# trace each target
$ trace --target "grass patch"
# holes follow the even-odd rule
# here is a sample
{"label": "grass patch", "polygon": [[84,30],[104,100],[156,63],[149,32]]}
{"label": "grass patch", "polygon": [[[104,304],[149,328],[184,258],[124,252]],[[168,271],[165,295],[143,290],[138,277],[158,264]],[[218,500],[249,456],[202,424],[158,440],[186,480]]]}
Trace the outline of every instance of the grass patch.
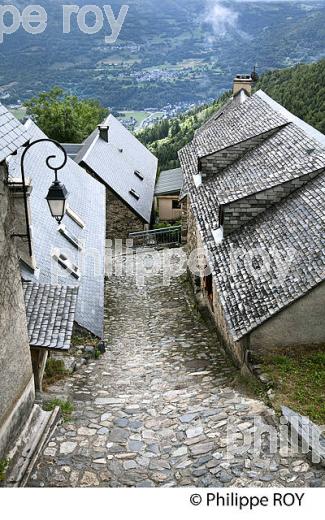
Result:
{"label": "grass patch", "polygon": [[62,379],[67,375],[67,371],[65,368],[64,361],[60,359],[50,358],[47,361],[43,380],[44,388],[49,385],[53,384],[58,381]]}
{"label": "grass patch", "polygon": [[301,414],[307,416],[313,421],[320,424],[325,424],[325,345],[321,347],[312,347],[283,349],[280,354],[264,356],[262,366],[264,372],[269,376],[273,383],[275,395],[274,404],[277,409],[282,405],[286,405]]}
{"label": "grass patch", "polygon": [[245,375],[239,373],[236,375],[233,383],[236,388],[237,389],[252,398],[258,398],[263,400],[267,399],[266,389],[264,385],[257,379],[253,376]]}
{"label": "grass patch", "polygon": [[57,405],[60,409],[64,420],[66,423],[71,417],[71,415],[74,409],[73,404],[69,401],[64,401],[60,399],[56,398],[53,399],[49,401],[45,401],[43,404],[43,409],[46,411],[52,411]]}
{"label": "grass patch", "polygon": [[120,111],[120,114],[122,114],[122,118],[134,118],[137,122],[138,125],[140,125],[145,119],[151,115],[149,112],[141,111]]}
{"label": "grass patch", "polygon": [[166,221],[162,221],[158,223],[157,222],[154,226],[154,229],[159,229],[171,227],[177,226],[182,224],[181,223],[180,221],[175,221],[177,222],[173,223]]}
{"label": "grass patch", "polygon": [[5,479],[6,475],[6,471],[8,467],[9,461],[6,459],[0,459],[0,482],[3,482]]}
{"label": "grass patch", "polygon": [[10,108],[10,112],[20,121],[22,121],[26,116],[26,108],[24,107],[19,107],[21,108],[11,109]]}
{"label": "grass patch", "polygon": [[99,359],[99,358],[101,355],[101,353],[99,349],[97,347],[90,352],[86,352],[84,355],[85,358],[89,360],[94,359]]}
{"label": "grass patch", "polygon": [[98,358],[102,355],[101,354],[100,350],[96,349],[95,349],[94,354],[94,358],[96,359],[100,359]]}

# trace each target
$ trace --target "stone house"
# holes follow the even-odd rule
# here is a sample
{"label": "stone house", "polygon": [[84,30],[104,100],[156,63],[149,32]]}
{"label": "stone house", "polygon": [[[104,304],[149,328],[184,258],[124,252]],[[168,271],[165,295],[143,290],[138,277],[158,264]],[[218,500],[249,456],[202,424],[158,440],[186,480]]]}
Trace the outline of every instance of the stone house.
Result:
{"label": "stone house", "polygon": [[182,211],[181,203],[179,199],[180,194],[183,184],[183,177],[181,168],[175,168],[177,169],[168,170],[160,172],[155,189],[155,207],[158,218],[160,222],[175,222],[181,219]]}
{"label": "stone house", "polygon": [[0,459],[5,458],[6,452],[10,449],[25,425],[32,411],[34,403],[34,382],[31,362],[23,293],[20,277],[19,263],[16,247],[12,236],[14,224],[13,206],[8,183],[8,174],[6,162],[7,157],[28,141],[28,137],[23,126],[18,123],[0,104],[0,397]]}
{"label": "stone house", "polygon": [[[43,315],[37,311],[43,307],[43,300],[38,307],[33,305],[33,315],[30,320],[26,311],[26,293],[22,284],[19,261],[19,256],[28,261],[32,260],[27,258],[29,249],[27,229],[28,223],[20,206],[24,198],[19,196],[22,191],[15,182],[12,186],[9,177],[7,160],[22,146],[28,144],[29,136],[24,127],[0,104],[0,459],[9,461],[7,485],[18,485],[31,467],[35,449],[40,449],[53,429],[58,411],[46,412],[34,403],[35,397],[35,385],[30,347],[32,340],[30,333],[30,322],[34,322],[38,329],[39,338],[44,331],[45,314],[48,309],[44,309]],[[33,292],[39,293],[39,285],[35,284]]]}
{"label": "stone house", "polygon": [[[103,338],[105,255],[105,189],[103,185],[90,176],[70,158],[57,175],[68,191],[66,213],[60,225],[50,214],[45,196],[53,179],[53,173],[45,163],[47,156],[56,154],[58,163],[61,159],[62,153],[53,143],[43,142],[36,145],[25,155],[25,168],[31,187],[29,198],[31,246],[33,261],[29,264],[21,259],[21,271],[23,280],[46,285],[52,284],[64,287],[78,287],[78,294],[75,312],[76,323],[99,338]],[[19,180],[20,172],[20,152],[9,161],[9,179],[13,184]],[[46,138],[45,134],[30,120],[24,124],[31,141]]]}
{"label": "stone house", "polygon": [[83,167],[93,176],[106,186],[106,237],[110,239],[127,239],[130,232],[140,231],[148,228],[151,222],[154,196],[154,190],[157,171],[157,160],[151,152],[143,145],[113,116],[109,115],[107,119],[89,136],[75,158],[76,162]]}
{"label": "stone house", "polygon": [[250,352],[286,346],[320,344],[325,342],[324,314],[325,292],[324,220],[325,216],[325,136],[289,112],[260,90],[251,96],[251,85],[247,77],[239,89],[237,76],[233,97],[197,131],[192,142],[178,152],[184,176],[184,190],[183,205],[187,212],[185,222],[189,253],[199,248],[197,266],[191,274],[199,298],[209,311],[215,322],[221,339],[237,363],[242,367],[248,364]]}
{"label": "stone house", "polygon": [[[46,159],[52,155],[59,164],[63,154],[53,143],[42,142],[29,149],[25,157],[25,164],[27,191],[27,218],[24,209],[24,192],[21,179],[20,162],[23,148],[19,147],[16,153],[8,158],[8,185],[10,189],[15,217],[15,225],[16,243],[20,260],[21,277],[23,282],[26,315],[34,376],[35,387],[41,390],[43,375],[48,354],[55,351],[69,350],[74,323],[98,337],[103,338],[104,306],[105,236],[105,187],[90,176],[70,158],[59,172],[60,180],[68,190],[68,199],[64,219],[59,225],[51,215],[45,198],[53,179],[53,172],[46,163]],[[30,143],[47,137],[30,119],[24,126],[24,131]]]}

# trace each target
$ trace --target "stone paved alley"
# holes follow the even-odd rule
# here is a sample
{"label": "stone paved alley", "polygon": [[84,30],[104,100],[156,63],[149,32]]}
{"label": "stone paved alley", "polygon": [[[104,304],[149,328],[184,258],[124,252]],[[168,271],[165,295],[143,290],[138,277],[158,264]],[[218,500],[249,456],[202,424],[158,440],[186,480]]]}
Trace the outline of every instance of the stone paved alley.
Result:
{"label": "stone paved alley", "polygon": [[319,486],[325,484],[324,471],[312,465],[302,456],[286,457],[282,454],[269,455],[265,446],[262,454],[252,448],[248,452],[234,455],[226,451],[235,444],[227,434],[227,428],[234,432],[247,432],[256,416],[263,419],[272,412],[260,401],[251,399],[230,387],[236,371],[226,360],[218,349],[215,336],[193,309],[187,285],[182,277],[173,279],[169,287],[161,287],[161,276],[157,275],[147,280],[144,287],[137,287],[134,277],[112,277],[107,284],[106,332],[107,352],[100,359],[89,364],[51,388],[51,393],[66,397],[73,401],[75,409],[72,420],[61,425],[45,448],[30,478],[28,486],[135,486],[139,487],[172,486]]}

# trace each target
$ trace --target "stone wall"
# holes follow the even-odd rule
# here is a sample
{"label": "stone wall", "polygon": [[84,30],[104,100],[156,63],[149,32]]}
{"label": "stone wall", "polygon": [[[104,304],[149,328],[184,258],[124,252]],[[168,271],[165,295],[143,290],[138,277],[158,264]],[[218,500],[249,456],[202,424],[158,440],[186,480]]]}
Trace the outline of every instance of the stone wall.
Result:
{"label": "stone wall", "polygon": [[[229,331],[227,323],[225,319],[223,308],[220,300],[217,287],[214,278],[212,279],[213,289],[212,306],[204,287],[204,268],[207,263],[206,258],[201,258],[198,263],[200,273],[199,277],[189,270],[189,274],[200,306],[204,305],[205,309],[207,309],[216,326],[217,334],[224,348],[230,355],[236,365],[243,369],[246,369],[246,360],[247,338],[237,342],[233,340]],[[203,244],[194,217],[189,204],[187,214],[188,230],[187,250],[189,257],[195,249],[203,250]]]}
{"label": "stone wall", "polygon": [[265,140],[278,131],[279,129],[277,128],[264,133],[219,151],[200,159],[202,179],[208,179],[218,173],[251,150],[262,144]]}
{"label": "stone wall", "polygon": [[246,367],[247,361],[246,357],[246,353],[248,348],[248,338],[244,338],[239,341],[234,341],[229,331],[227,323],[225,319],[223,308],[221,304],[217,288],[215,282],[213,282],[213,311],[212,313],[214,321],[215,321],[218,333],[224,347],[230,354],[235,364],[241,368]]}
{"label": "stone wall", "polygon": [[260,326],[250,334],[250,347],[252,351],[259,351],[264,352],[268,349],[272,350],[277,347],[298,346],[309,346],[315,344],[325,344],[324,310],[325,294],[325,281],[307,294],[280,312]]}
{"label": "stone wall", "polygon": [[221,222],[223,225],[224,236],[230,233],[254,218],[271,206],[289,195],[315,177],[321,172],[317,171],[284,183],[271,188],[222,206],[222,213]]}
{"label": "stone wall", "polygon": [[14,243],[11,236],[14,230],[13,225],[12,206],[10,200],[8,187],[6,183],[7,175],[6,166],[0,164],[0,307],[1,311],[0,316],[0,458],[3,458],[5,453],[14,443],[32,409],[34,401],[34,387],[28,335],[22,287],[18,259]]}
{"label": "stone wall", "polygon": [[119,199],[113,192],[106,188],[106,237],[110,239],[127,239],[130,232],[142,231],[145,226],[145,222],[132,211],[130,210],[128,206]]}

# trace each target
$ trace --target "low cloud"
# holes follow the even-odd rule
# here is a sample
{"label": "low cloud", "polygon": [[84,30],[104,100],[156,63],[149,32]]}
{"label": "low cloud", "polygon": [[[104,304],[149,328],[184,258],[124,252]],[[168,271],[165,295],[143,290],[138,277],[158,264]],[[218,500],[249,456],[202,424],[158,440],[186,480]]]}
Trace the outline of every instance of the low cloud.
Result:
{"label": "low cloud", "polygon": [[236,11],[218,1],[214,0],[208,0],[206,10],[204,16],[204,22],[210,25],[212,29],[214,37],[217,38],[225,36],[229,31],[237,28],[237,24],[239,15]]}

